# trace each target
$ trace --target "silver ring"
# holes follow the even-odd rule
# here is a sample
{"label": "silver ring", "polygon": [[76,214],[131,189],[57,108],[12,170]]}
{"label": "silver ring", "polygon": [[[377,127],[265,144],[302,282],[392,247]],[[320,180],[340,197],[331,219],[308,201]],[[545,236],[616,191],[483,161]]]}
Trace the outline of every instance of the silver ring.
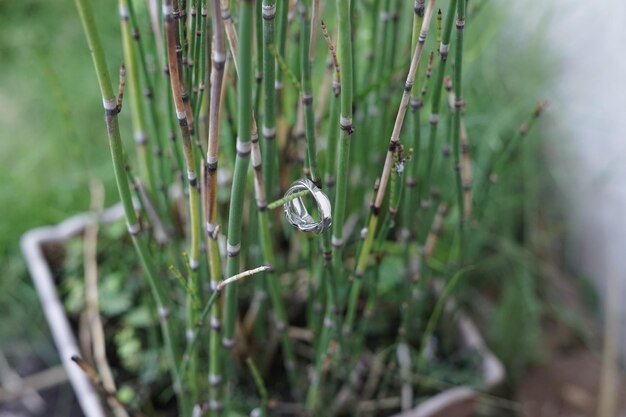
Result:
{"label": "silver ring", "polygon": [[283,208],[287,219],[291,225],[304,232],[313,232],[320,233],[330,227],[332,223],[331,212],[331,205],[327,196],[311,181],[305,178],[294,182],[285,194],[285,198],[301,191],[308,191],[312,196],[316,203],[320,221],[316,221],[308,212],[300,196],[284,203]]}

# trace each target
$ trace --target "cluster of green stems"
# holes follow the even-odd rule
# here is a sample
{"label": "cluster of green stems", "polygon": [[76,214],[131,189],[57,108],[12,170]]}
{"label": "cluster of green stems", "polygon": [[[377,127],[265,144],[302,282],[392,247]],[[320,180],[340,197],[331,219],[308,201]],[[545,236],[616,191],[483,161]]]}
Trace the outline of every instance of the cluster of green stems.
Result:
{"label": "cluster of green stems", "polygon": [[[225,415],[234,408],[238,372],[253,380],[261,397],[258,410],[264,415],[269,412],[267,363],[246,356],[247,368],[239,365],[254,331],[277,341],[291,398],[314,414],[325,408],[324,400],[339,380],[351,387],[352,375],[341,362],[353,364],[365,349],[366,322],[375,312],[381,262],[399,244],[407,276],[396,344],[404,356],[408,343],[409,311],[421,288],[417,281],[431,273],[432,255],[451,208],[459,227],[453,234],[457,253],[462,253],[473,198],[483,199],[486,192],[473,197],[467,133],[463,116],[464,33],[467,0],[448,0],[444,15],[434,0],[415,0],[410,21],[403,18],[406,7],[402,1],[302,0],[242,0],[168,0],[149,2],[145,15],[134,0],[119,0],[122,43],[138,175],[131,178],[118,122],[119,105],[110,77],[89,0],[76,0],[100,85],[115,176],[129,232],[153,296],[180,416],[186,417],[206,405],[213,415]],[[332,200],[332,228],[310,237],[282,221],[280,210],[287,200],[278,198],[291,182],[306,175]],[[311,335],[310,354],[298,354],[302,344],[289,335],[294,316],[295,284],[284,277],[304,269],[307,282],[306,332]],[[444,82],[450,71],[448,140],[453,162],[443,180],[437,149],[441,148],[438,128]],[[240,279],[261,273],[255,292],[269,295],[268,306],[262,298],[254,315],[248,307],[249,290]],[[369,22],[369,52],[357,48],[360,28],[354,22]],[[183,298],[164,276],[174,274],[182,281]],[[141,185],[140,209],[135,205],[130,183]],[[428,35],[434,15],[438,21],[436,46]],[[437,198],[436,186],[449,180],[452,190]],[[456,30],[453,67],[448,66],[453,26]],[[323,82],[318,86],[316,69],[324,69]],[[373,184],[374,190],[368,210],[363,210]],[[149,21],[147,36],[140,37],[140,29]],[[392,86],[400,85],[399,74],[407,76],[401,90]],[[184,316],[184,335],[178,328],[179,317]],[[403,361],[403,385],[410,379]],[[252,332],[244,323],[251,314]],[[364,226],[360,233],[353,230],[360,221]],[[322,54],[329,64],[317,65]],[[307,199],[306,192],[290,197]],[[157,228],[166,237],[157,240]]]}

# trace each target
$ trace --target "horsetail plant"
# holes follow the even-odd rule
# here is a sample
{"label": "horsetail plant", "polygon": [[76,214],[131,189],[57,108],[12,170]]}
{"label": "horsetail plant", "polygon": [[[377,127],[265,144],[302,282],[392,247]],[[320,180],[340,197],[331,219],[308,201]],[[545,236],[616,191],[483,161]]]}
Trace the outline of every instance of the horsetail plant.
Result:
{"label": "horsetail plant", "polygon": [[341,89],[340,102],[340,117],[339,124],[340,134],[337,149],[335,182],[336,180],[336,190],[333,214],[332,242],[333,250],[332,256],[334,273],[335,277],[340,277],[344,242],[343,230],[346,214],[351,137],[354,133],[352,117],[353,113],[353,63],[351,30],[351,18],[350,14],[351,0],[336,0],[336,6],[338,21],[338,49],[343,76],[340,82]]}
{"label": "horsetail plant", "polygon": [[434,9],[434,0],[430,0],[423,21],[418,42],[415,47],[398,111],[389,144],[388,150],[380,179],[380,183],[373,202],[363,244],[358,257],[355,273],[356,279],[352,285],[348,307],[347,318],[345,325],[348,331],[352,326],[362,284],[360,278],[364,274],[374,242],[374,238],[378,224],[378,220],[386,189],[391,173],[396,148],[400,145],[400,135],[411,91],[413,87],[417,69],[424,47]]}
{"label": "horsetail plant", "polygon": [[[238,36],[242,43],[238,51],[237,91],[238,95],[238,123],[236,148],[237,152],[234,169],[232,190],[230,201],[228,223],[227,250],[227,276],[236,275],[240,269],[240,259],[242,227],[242,217],[246,179],[251,147],[252,99],[252,21],[253,7],[252,0],[244,0],[241,5],[241,10]],[[234,335],[237,312],[237,285],[232,285],[227,288],[226,292],[224,325],[222,342],[225,348],[230,349],[235,344]],[[231,45],[231,50],[237,50],[233,42],[236,38],[226,29],[226,33]],[[225,19],[225,28],[229,27],[230,19]],[[222,17],[224,18],[225,8],[222,2]]]}
{"label": "horsetail plant", "polygon": [[439,55],[440,59],[437,67],[437,71],[431,91],[431,100],[429,120],[430,129],[429,133],[426,156],[426,164],[422,182],[418,187],[418,200],[423,207],[428,207],[430,203],[431,185],[431,179],[435,157],[435,151],[438,125],[439,121],[439,112],[441,96],[441,92],[449,50],[451,32],[456,8],[457,0],[450,0],[440,44],[439,49]]}
{"label": "horsetail plant", "polygon": [[[191,132],[192,115],[190,111],[188,93],[184,85],[184,69],[179,66],[179,58],[181,46],[174,18],[174,8],[171,0],[166,0],[164,4],[164,12],[166,35],[168,64],[172,94],[183,143],[183,150],[187,173],[189,199],[188,197],[190,225],[189,233],[191,238],[189,264],[190,270],[189,279],[191,288],[198,292],[199,285],[197,271],[200,265],[200,236],[201,232],[199,212],[200,206],[198,184],[196,170],[195,154],[192,148]],[[193,337],[193,324],[197,320],[196,313],[193,309],[191,299],[188,299],[188,327],[187,332],[188,344]],[[197,399],[198,391],[196,379],[192,378],[190,382],[193,400]],[[197,366],[197,351],[191,351],[191,367],[195,370]]]}
{"label": "horsetail plant", "polygon": [[[459,134],[460,159],[458,162],[459,166],[454,168],[460,170],[460,178],[462,186],[463,198],[463,222],[467,223],[471,214],[472,208],[472,168],[471,164],[468,134],[463,116],[460,121]],[[456,111],[456,97],[452,87],[452,81],[448,76],[444,81],[448,97],[448,105],[451,112]]]}
{"label": "horsetail plant", "polygon": [[263,65],[263,85],[264,95],[263,118],[262,133],[263,141],[262,145],[263,155],[263,174],[265,181],[265,189],[268,195],[273,198],[275,194],[275,183],[274,179],[277,172],[276,120],[276,96],[275,92],[276,74],[276,63],[273,55],[271,54],[270,49],[274,44],[275,40],[276,0],[263,0],[262,5],[263,31],[263,47],[262,51]]}
{"label": "horsetail plant", "polygon": [[[459,248],[472,249],[462,252],[464,264],[476,261],[483,239],[450,226],[457,220],[463,228],[471,216],[478,219],[490,188],[490,174],[504,170],[518,143],[546,106],[540,104],[516,136],[494,150],[474,144],[472,151],[482,158],[470,161],[469,136],[483,125],[466,123],[462,89],[469,61],[464,59],[465,0],[449,0],[445,13],[435,8],[436,0],[333,1],[307,0],[150,0],[146,7],[136,0],[118,0],[124,60],[116,99],[88,0],[75,0],[93,57],[103,101],[113,167],[129,233],[150,288],[178,413],[181,417],[238,415],[253,408],[252,415],[345,415],[352,410],[377,414],[392,410],[410,411],[424,392],[415,378],[425,363],[424,352],[437,320],[413,320],[416,314],[427,314],[433,300],[438,318],[443,304],[430,277],[443,276],[455,284],[459,275]],[[436,161],[441,94],[445,94],[449,129],[444,132],[455,167],[454,177]],[[126,81],[130,125],[136,141],[136,158],[126,162],[118,120]],[[160,384],[152,406],[172,403]],[[392,96],[400,77],[405,77],[402,95]],[[455,65],[446,65],[452,39]],[[472,161],[476,169],[477,185],[472,191]],[[140,38],[139,30],[149,17],[150,27]],[[260,278],[253,287],[245,279],[257,274]],[[476,100],[475,89],[466,88],[470,100]],[[371,172],[376,163],[384,165],[379,173]],[[365,225],[360,234],[353,230],[357,224]],[[152,334],[146,344],[160,343]]]}
{"label": "horsetail plant", "polygon": [[[414,204],[415,196],[413,191],[417,185],[417,181],[419,170],[419,154],[421,150],[421,129],[420,110],[422,106],[421,93],[419,89],[419,77],[417,77],[416,82],[411,91],[410,101],[412,128],[412,138],[413,152],[417,155],[409,166],[409,172],[405,180],[407,189],[405,195],[403,227],[401,232],[403,240],[408,240],[411,234],[412,227],[412,220],[411,213],[414,213]],[[412,49],[414,49],[419,39],[419,35],[424,18],[425,10],[425,0],[415,0],[412,39]],[[427,77],[429,76],[433,56],[431,52],[428,62]],[[438,23],[441,11],[439,9],[438,16]]]}
{"label": "horsetail plant", "polygon": [[330,57],[327,65],[334,76],[332,79],[332,92],[331,103],[329,111],[329,117],[327,137],[327,152],[328,158],[325,179],[325,188],[330,198],[332,198],[335,184],[335,174],[337,143],[339,131],[337,128],[339,122],[341,87],[341,72],[335,46],[328,33],[327,27],[323,20],[321,20],[321,30],[328,47]]}
{"label": "horsetail plant", "polygon": [[[217,197],[217,186],[218,152],[220,140],[220,121],[224,74],[226,58],[224,25],[220,15],[220,7],[219,0],[211,0],[212,6],[213,40],[213,61],[211,77],[209,124],[205,173],[205,224],[211,288],[215,289],[222,278],[221,259],[218,244],[218,237],[219,229],[217,223],[218,216]],[[208,377],[209,389],[209,409],[217,414],[223,407],[221,396],[222,368],[221,363],[221,329],[222,307],[217,304],[211,308],[210,324],[211,328],[209,346],[209,373]]]}
{"label": "horsetail plant", "polygon": [[463,51],[463,42],[465,22],[465,10],[466,2],[463,0],[459,0],[457,4],[456,12],[457,16],[455,25],[457,30],[455,51],[454,81],[453,85],[455,97],[455,107],[452,134],[453,141],[454,167],[458,202],[460,234],[462,233],[465,220],[464,211],[464,204],[463,189],[461,169],[461,144],[460,146],[462,107],[463,109],[462,88],[462,73]]}
{"label": "horsetail plant", "polygon": [[182,415],[188,415],[189,409],[189,404],[182,391],[182,384],[177,371],[177,352],[175,348],[171,326],[168,319],[169,313],[168,298],[160,281],[158,280],[154,261],[149,252],[146,237],[141,234],[141,227],[134,208],[129,184],[124,167],[124,154],[117,116],[119,109],[108,71],[105,57],[89,0],[76,0],[75,2],[91,53],[100,88],[105,115],[105,119],[116,182],[124,210],[128,231],[131,236],[136,251],[147,276],[157,309],[162,334],[169,365],[174,390],[177,394],[179,410]]}

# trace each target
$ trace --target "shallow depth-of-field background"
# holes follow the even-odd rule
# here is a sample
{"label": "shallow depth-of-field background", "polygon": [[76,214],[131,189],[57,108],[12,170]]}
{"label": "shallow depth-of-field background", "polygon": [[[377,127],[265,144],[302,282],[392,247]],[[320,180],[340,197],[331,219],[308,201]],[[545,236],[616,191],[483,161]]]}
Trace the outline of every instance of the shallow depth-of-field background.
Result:
{"label": "shallow depth-of-field background", "polygon": [[[106,191],[106,206],[118,201],[95,76],[73,0],[49,2],[27,0],[19,2],[0,2],[0,206],[2,213],[0,228],[0,350],[8,357],[12,366],[25,373],[58,363],[57,355],[18,247],[19,236],[30,228],[54,223],[89,208],[89,183],[93,178],[102,181]],[[537,100],[544,98],[553,67],[551,59],[542,53],[543,33],[538,31],[522,40],[506,28],[511,19],[503,6],[484,0],[475,25],[469,20],[464,79],[465,96],[468,104],[466,122],[474,146],[495,146],[502,138],[513,135],[512,126],[519,126],[527,117]],[[542,327],[542,318],[570,324],[575,330],[578,311],[570,311],[552,294],[546,294],[540,279],[546,276],[529,254],[516,247],[511,247],[507,257],[494,257],[491,265],[487,259],[481,270],[495,272],[491,277],[473,277],[477,287],[465,283],[459,286],[457,297],[466,305],[472,305],[480,288],[497,288],[497,294],[482,294],[493,302],[486,310],[475,304],[473,313],[478,318],[490,346],[504,362],[509,372],[504,396],[511,397],[526,374],[529,365],[549,361],[551,347],[550,328]],[[543,121],[530,137],[529,145],[506,170],[511,179],[492,190],[492,198],[499,203],[488,209],[517,214],[523,205],[534,211],[553,185],[548,171],[543,168],[540,145],[547,137]],[[92,1],[112,75],[122,60],[118,15],[112,1]],[[535,219],[537,247],[554,248],[553,242],[565,227],[556,215],[546,225],[543,218]],[[581,293],[586,309],[596,309],[595,294],[584,278],[577,277],[572,287]],[[122,133],[130,150],[132,145],[128,112],[121,112]],[[525,191],[534,193],[531,201],[521,201],[515,190],[523,176]],[[502,229],[519,227],[517,219],[504,215]],[[64,415],[63,401],[49,415]],[[501,254],[506,252],[505,242],[494,242]],[[551,209],[547,208],[537,216],[550,216]],[[574,330],[575,337],[583,337],[588,333]],[[71,399],[72,391],[67,387],[64,395]]]}

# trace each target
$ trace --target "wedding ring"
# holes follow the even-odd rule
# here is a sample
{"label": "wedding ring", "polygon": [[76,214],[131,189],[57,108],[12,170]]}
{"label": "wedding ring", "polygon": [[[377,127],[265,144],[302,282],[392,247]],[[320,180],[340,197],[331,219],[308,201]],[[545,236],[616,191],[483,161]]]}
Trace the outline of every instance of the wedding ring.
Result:
{"label": "wedding ring", "polygon": [[319,216],[318,222],[309,214],[302,199],[302,195],[285,202],[283,208],[287,219],[291,225],[304,232],[311,232],[320,233],[330,227],[332,223],[331,214],[331,205],[328,198],[313,182],[305,178],[294,182],[285,194],[285,198],[302,191],[308,191],[313,198],[316,204]]}

